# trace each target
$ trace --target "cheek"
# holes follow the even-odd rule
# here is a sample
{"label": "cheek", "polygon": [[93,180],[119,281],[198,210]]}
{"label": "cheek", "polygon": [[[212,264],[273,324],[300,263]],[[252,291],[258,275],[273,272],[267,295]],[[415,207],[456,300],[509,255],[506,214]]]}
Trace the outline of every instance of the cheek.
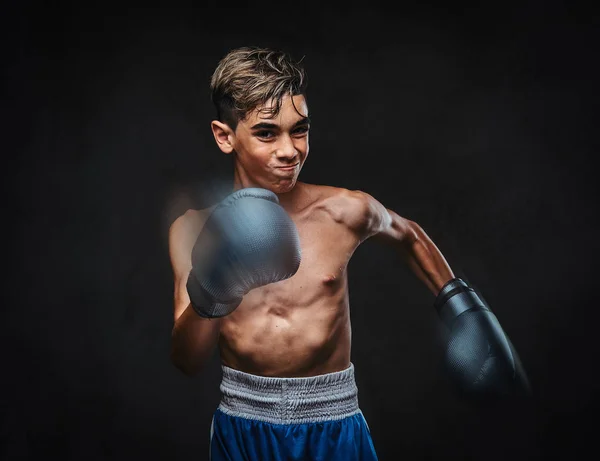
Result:
{"label": "cheek", "polygon": [[309,143],[308,136],[303,142],[301,147],[299,150],[302,154],[305,159],[308,155],[309,151]]}
{"label": "cheek", "polygon": [[244,153],[243,157],[248,161],[244,162],[252,169],[259,169],[270,161],[272,151],[269,147],[269,145],[261,144],[256,145],[251,145]]}
{"label": "cheek", "polygon": [[300,138],[295,140],[294,142],[294,146],[298,152],[302,153],[307,154],[309,149],[309,142],[308,137],[304,137],[306,138]]}
{"label": "cheek", "polygon": [[260,159],[268,156],[271,149],[268,143],[259,142],[255,139],[249,139],[243,144],[243,148],[244,156],[249,158],[256,159]]}

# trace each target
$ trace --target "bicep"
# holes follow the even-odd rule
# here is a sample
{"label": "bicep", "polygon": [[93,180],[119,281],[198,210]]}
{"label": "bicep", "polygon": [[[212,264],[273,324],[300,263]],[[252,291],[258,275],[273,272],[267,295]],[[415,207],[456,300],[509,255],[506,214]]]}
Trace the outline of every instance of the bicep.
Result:
{"label": "bicep", "polygon": [[169,255],[174,277],[179,278],[191,269],[191,248],[187,231],[189,226],[186,216],[182,215],[173,222],[169,230]]}
{"label": "bicep", "polygon": [[189,212],[174,220],[169,230],[169,254],[173,272],[174,286],[174,316],[176,320],[189,305],[190,301],[186,286],[188,277],[192,267],[191,256],[192,248],[200,230],[201,223],[194,219]]}
{"label": "bicep", "polygon": [[378,240],[388,243],[414,243],[419,237],[419,227],[415,222],[400,215],[392,210],[380,206],[384,209],[379,212],[385,215],[385,219],[381,220],[381,224],[372,235]]}

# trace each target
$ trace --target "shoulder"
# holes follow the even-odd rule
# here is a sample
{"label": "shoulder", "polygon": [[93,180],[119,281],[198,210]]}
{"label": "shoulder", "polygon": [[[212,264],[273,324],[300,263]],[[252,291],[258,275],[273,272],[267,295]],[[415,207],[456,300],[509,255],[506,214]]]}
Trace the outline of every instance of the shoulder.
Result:
{"label": "shoulder", "polygon": [[373,227],[382,219],[386,211],[379,201],[367,192],[360,190],[354,190],[342,187],[322,186],[313,186],[320,196],[319,205],[323,209],[331,216],[333,220],[346,226],[352,230],[362,234],[368,234]]}
{"label": "shoulder", "polygon": [[367,205],[370,201],[375,200],[372,196],[365,192],[360,190],[354,190],[346,188],[326,185],[308,184],[303,182],[302,187],[310,193],[319,203],[324,204],[347,207],[352,206]]}
{"label": "shoulder", "polygon": [[383,240],[390,239],[394,241],[403,241],[407,239],[413,241],[418,238],[418,232],[420,228],[417,223],[400,215],[384,206],[380,201],[365,191],[326,186],[318,186],[322,197],[319,200],[319,206],[335,221],[345,226],[355,233],[361,241],[376,235]]}
{"label": "shoulder", "polygon": [[174,220],[170,226],[168,242],[170,259],[176,277],[181,278],[187,274],[191,267],[191,254],[193,246],[201,231],[206,220],[209,215],[210,209],[197,210],[193,209],[189,209]]}
{"label": "shoulder", "polygon": [[188,209],[171,223],[169,230],[170,237],[180,237],[186,234],[195,233],[199,233],[209,213],[209,209],[204,209],[200,210],[194,209]]}

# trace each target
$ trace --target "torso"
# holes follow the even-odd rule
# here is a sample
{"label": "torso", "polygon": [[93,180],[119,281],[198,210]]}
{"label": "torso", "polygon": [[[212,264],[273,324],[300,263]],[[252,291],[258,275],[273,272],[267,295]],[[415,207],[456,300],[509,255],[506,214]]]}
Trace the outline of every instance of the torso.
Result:
{"label": "torso", "polygon": [[234,312],[222,319],[219,340],[220,357],[224,365],[252,374],[286,377],[311,376],[342,370],[350,365],[351,333],[347,280],[347,266],[352,255],[361,242],[360,233],[348,225],[347,215],[355,213],[356,203],[346,189],[298,183],[302,199],[290,206],[284,207],[296,225],[300,236],[302,259],[297,273],[289,279],[254,289],[245,295],[242,302]]}

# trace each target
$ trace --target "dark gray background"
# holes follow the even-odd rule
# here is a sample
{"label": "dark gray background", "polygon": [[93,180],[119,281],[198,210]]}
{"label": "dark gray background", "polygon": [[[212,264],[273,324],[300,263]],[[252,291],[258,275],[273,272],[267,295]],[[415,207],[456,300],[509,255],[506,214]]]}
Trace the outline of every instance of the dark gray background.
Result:
{"label": "dark gray background", "polygon": [[165,233],[177,210],[173,200],[179,190],[211,191],[216,180],[230,177],[230,161],[215,147],[208,124],[214,115],[207,88],[212,70],[229,48],[245,45],[279,46],[304,59],[309,78],[308,98],[312,121],[311,152],[300,178],[305,181],[364,190],[395,211],[420,223],[442,250],[455,272],[472,282],[489,302],[521,355],[535,393],[530,401],[480,407],[457,399],[440,374],[440,327],[432,307],[433,297],[389,250],[369,241],[359,248],[349,266],[353,345],[360,401],[381,459],[539,459],[557,455],[577,459],[595,443],[595,416],[598,405],[596,259],[598,253],[596,195],[598,36],[595,11],[532,2],[515,8],[496,2],[487,7],[465,6],[441,9],[368,7],[318,8],[299,3],[274,6],[258,3],[248,8],[110,10],[102,6],[80,9],[7,2],[2,16],[3,66],[2,118],[7,262],[2,319],[3,364],[0,454],[3,459],[160,460],[206,459],[211,414],[218,402],[219,364],[216,356],[204,374],[188,379],[168,361],[172,320],[172,283]]}

